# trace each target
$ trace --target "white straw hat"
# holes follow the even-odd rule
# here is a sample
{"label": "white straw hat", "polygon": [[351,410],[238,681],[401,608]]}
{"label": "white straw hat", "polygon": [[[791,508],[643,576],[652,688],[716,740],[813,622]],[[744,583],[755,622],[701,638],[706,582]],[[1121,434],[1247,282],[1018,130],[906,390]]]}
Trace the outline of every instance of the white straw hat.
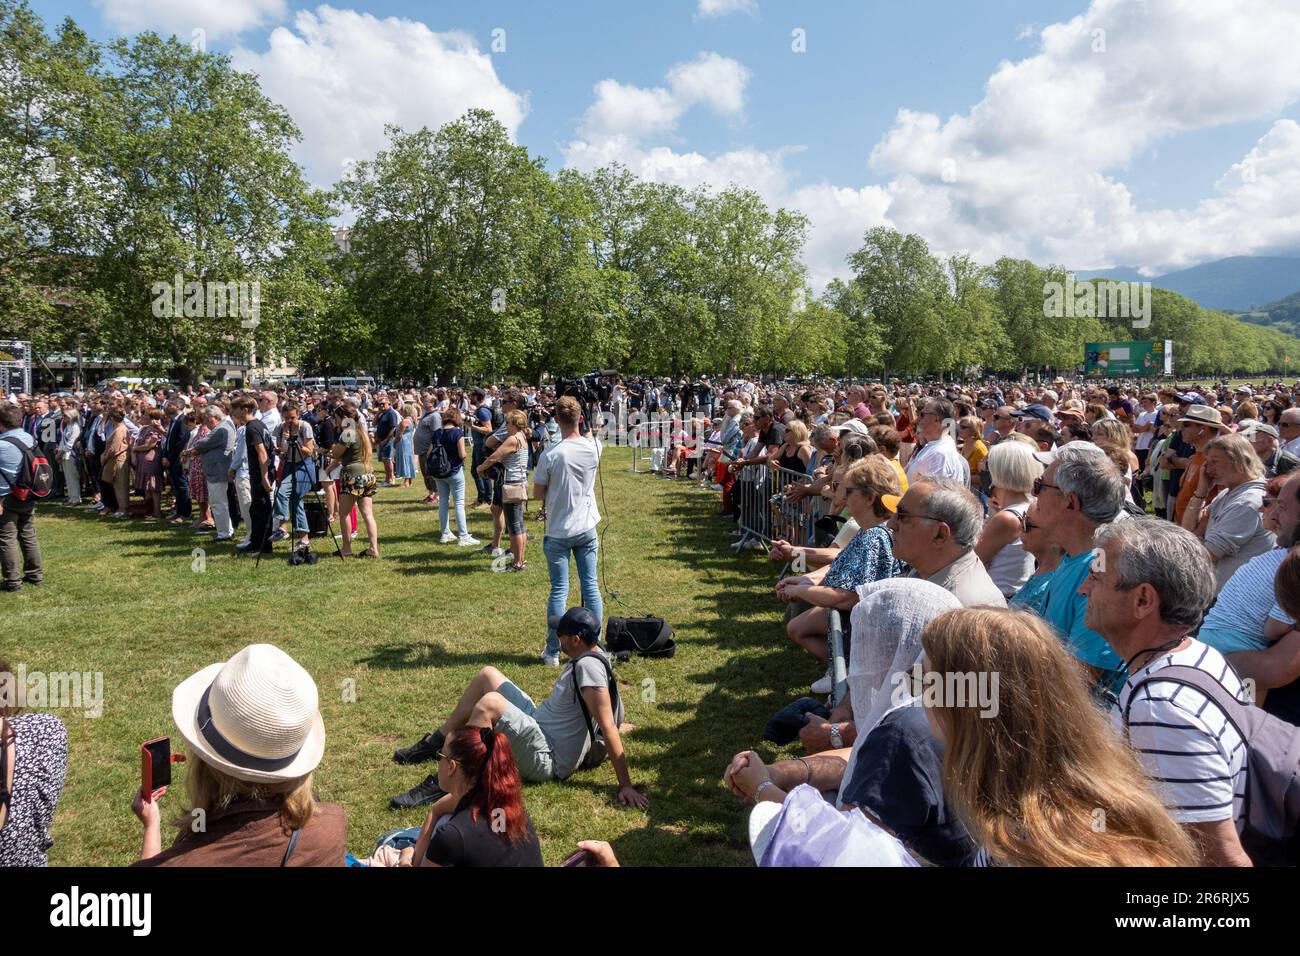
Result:
{"label": "white straw hat", "polygon": [[226,662],[210,665],[182,682],[173,692],[173,720],[194,756],[236,779],[257,782],[278,782],[305,776],[321,762],[325,739],[316,684],[304,668],[279,648],[266,643],[247,646]]}

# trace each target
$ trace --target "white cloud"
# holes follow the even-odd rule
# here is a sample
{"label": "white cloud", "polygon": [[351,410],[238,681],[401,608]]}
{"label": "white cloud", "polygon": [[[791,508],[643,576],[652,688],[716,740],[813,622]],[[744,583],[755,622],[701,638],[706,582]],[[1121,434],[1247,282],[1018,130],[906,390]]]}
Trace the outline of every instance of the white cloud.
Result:
{"label": "white cloud", "polygon": [[738,118],[743,112],[745,87],[751,74],[740,62],[705,51],[692,60],[674,65],[666,75],[667,86],[646,88],[622,84],[612,79],[601,80],[595,87],[596,99],[583,118],[580,131],[584,137],[599,140],[614,137],[642,138],[672,130],[686,111],[699,104],[706,105],[718,114]]}
{"label": "white cloud", "polygon": [[286,0],[93,0],[111,26],[128,34],[152,29],[165,36],[174,34],[188,41],[195,36],[194,30],[203,30],[207,40],[225,36],[235,36],[253,27],[282,20],[287,14]]}
{"label": "white cloud", "polygon": [[710,18],[721,17],[736,13],[744,13],[752,15],[758,13],[758,6],[756,0],[698,0],[697,15],[702,18]]}
{"label": "white cloud", "polygon": [[900,109],[893,125],[871,153],[871,168],[889,179],[890,216],[901,229],[920,232],[942,251],[968,250],[985,261],[1007,253],[1079,267],[1140,264],[1155,272],[1229,254],[1244,254],[1300,244],[1300,220],[1287,214],[1300,194],[1293,167],[1297,157],[1294,123],[1279,120],[1254,148],[1253,182],[1219,181],[1216,194],[1187,210],[1141,210],[1120,177],[1128,165],[1179,133],[1226,124],[1266,120],[1300,97],[1300,59],[1290,53],[1300,32],[1300,6],[1283,0],[1228,0],[1210,5],[1190,0],[1095,0],[1089,10],[1068,22],[1043,28],[1039,53],[1016,63],[1002,63],[987,83],[984,98],[965,114],[947,118]]}
{"label": "white cloud", "polygon": [[372,15],[320,5],[314,12],[301,11],[294,17],[293,28],[279,27],[271,33],[266,53],[238,49],[231,54],[236,67],[258,73],[267,96],[286,107],[304,135],[295,157],[303,164],[311,181],[326,187],[339,179],[346,159],[370,159],[385,143],[384,124],[395,124],[410,131],[426,125],[433,129],[455,119],[471,108],[491,109],[513,137],[529,110],[526,97],[509,89],[497,75],[490,55],[479,50],[473,36],[459,32],[434,32],[421,22],[398,18],[378,19]]}

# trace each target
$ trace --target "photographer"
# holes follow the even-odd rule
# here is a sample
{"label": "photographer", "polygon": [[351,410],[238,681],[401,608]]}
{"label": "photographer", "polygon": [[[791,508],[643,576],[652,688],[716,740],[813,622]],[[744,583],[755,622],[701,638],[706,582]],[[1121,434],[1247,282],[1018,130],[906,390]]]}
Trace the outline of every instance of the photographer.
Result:
{"label": "photographer", "polygon": [[290,535],[286,527],[291,503],[293,507],[293,528],[299,535],[298,547],[308,547],[310,538],[303,499],[315,484],[316,479],[314,434],[310,426],[300,418],[300,412],[297,404],[290,404],[285,409],[282,423],[273,433],[279,457],[281,474],[276,493],[275,516],[280,526],[271,538],[272,542],[283,540]]}

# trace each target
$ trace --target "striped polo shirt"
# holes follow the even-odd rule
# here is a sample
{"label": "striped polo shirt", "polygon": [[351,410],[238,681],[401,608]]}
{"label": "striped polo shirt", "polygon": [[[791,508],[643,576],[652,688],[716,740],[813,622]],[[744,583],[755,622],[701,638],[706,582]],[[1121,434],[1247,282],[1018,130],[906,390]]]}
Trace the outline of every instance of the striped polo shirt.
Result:
{"label": "striped polo shirt", "polygon": [[1213,648],[1193,640],[1186,650],[1160,655],[1127,680],[1119,696],[1119,707],[1113,713],[1122,733],[1123,715],[1128,708],[1128,737],[1141,763],[1153,779],[1171,816],[1180,823],[1215,822],[1232,818],[1240,832],[1246,785],[1248,747],[1224,713],[1200,691],[1184,684],[1154,680],[1134,693],[1133,688],[1149,675],[1171,665],[1192,666],[1208,672],[1239,700],[1245,701],[1242,682],[1223,656]]}

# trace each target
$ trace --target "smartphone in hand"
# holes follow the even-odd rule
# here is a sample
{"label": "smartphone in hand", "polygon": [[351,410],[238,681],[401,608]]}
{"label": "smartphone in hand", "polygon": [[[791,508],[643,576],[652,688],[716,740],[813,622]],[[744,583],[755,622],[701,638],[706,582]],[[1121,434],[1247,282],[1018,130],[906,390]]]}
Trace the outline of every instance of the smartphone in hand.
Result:
{"label": "smartphone in hand", "polygon": [[586,850],[580,850],[560,864],[563,867],[572,867],[585,866],[589,865],[590,853]]}
{"label": "smartphone in hand", "polygon": [[146,802],[150,802],[155,791],[171,784],[171,754],[169,737],[161,737],[141,745],[141,797]]}

